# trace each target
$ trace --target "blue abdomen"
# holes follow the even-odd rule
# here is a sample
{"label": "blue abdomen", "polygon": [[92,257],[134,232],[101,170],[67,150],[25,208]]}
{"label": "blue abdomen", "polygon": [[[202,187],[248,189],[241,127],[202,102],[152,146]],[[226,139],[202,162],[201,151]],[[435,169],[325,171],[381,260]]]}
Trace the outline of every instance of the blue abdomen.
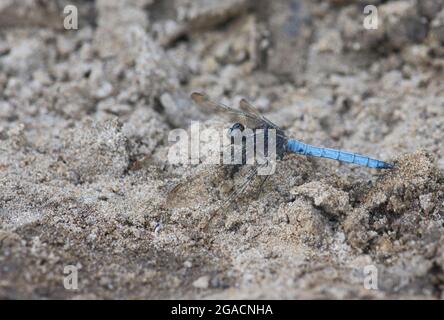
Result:
{"label": "blue abdomen", "polygon": [[348,163],[352,163],[372,168],[383,169],[388,169],[393,167],[392,165],[383,161],[374,159],[355,153],[348,152],[334,149],[324,148],[313,146],[293,139],[289,139],[287,143],[287,151],[295,153],[315,157],[331,159],[339,161]]}

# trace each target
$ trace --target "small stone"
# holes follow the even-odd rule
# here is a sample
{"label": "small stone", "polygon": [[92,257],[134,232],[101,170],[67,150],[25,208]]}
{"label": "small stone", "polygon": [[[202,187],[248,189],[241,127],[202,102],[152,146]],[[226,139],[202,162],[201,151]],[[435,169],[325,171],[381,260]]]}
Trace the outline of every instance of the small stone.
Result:
{"label": "small stone", "polygon": [[315,181],[301,185],[293,190],[292,191],[293,194],[300,195],[304,196],[312,200],[314,205],[317,207],[321,207],[328,215],[333,216],[338,216],[351,210],[349,200],[348,194],[343,191],[327,185],[321,182]]}
{"label": "small stone", "polygon": [[210,279],[209,276],[201,276],[201,277],[194,281],[193,284],[193,285],[195,288],[204,289],[208,288]]}
{"label": "small stone", "polygon": [[417,2],[417,6],[419,14],[429,19],[433,19],[443,6],[442,0],[422,0]]}
{"label": "small stone", "polygon": [[431,37],[442,43],[444,42],[444,9],[438,13],[436,17],[431,23],[431,29],[430,34],[431,32]]}
{"label": "small stone", "polygon": [[404,60],[412,65],[425,65],[429,62],[428,47],[424,45],[411,45],[413,46],[406,47],[404,51],[403,52],[403,56]]}
{"label": "small stone", "polygon": [[95,92],[95,97],[99,99],[103,99],[107,97],[112,93],[113,89],[112,85],[108,82],[104,82]]}
{"label": "small stone", "polygon": [[430,194],[419,195],[420,205],[424,212],[428,214],[428,213],[432,212],[435,206],[433,202],[433,196],[434,195]]}

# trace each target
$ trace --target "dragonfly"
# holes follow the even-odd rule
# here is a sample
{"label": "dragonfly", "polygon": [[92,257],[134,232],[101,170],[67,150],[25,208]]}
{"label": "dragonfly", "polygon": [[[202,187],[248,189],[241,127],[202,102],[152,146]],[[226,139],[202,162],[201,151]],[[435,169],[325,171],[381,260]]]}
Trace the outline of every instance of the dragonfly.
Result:
{"label": "dragonfly", "polygon": [[[393,164],[356,153],[335,149],[320,147],[308,144],[296,139],[287,137],[283,129],[278,126],[264,116],[251,104],[246,100],[242,98],[239,102],[239,107],[235,108],[213,101],[205,93],[193,92],[190,97],[198,106],[207,111],[225,116],[233,123],[228,129],[228,135],[231,139],[237,134],[247,129],[251,129],[254,143],[259,139],[264,139],[267,146],[267,131],[274,130],[276,138],[272,141],[274,142],[276,160],[281,160],[285,155],[293,153],[311,157],[321,158],[335,160],[344,163],[349,163],[376,169],[393,169]],[[268,160],[273,161],[266,157],[267,149],[265,148],[259,158],[262,158],[262,162],[248,171],[240,185],[234,187],[231,193],[218,209],[214,211],[204,226],[206,228],[217,213],[228,205],[238,196],[243,192],[258,173],[258,170],[268,164]],[[243,152],[241,166],[246,164],[247,160],[246,156],[246,152]],[[236,147],[245,148],[244,144]],[[260,185],[269,177],[267,175]],[[230,143],[234,143],[232,139]]]}

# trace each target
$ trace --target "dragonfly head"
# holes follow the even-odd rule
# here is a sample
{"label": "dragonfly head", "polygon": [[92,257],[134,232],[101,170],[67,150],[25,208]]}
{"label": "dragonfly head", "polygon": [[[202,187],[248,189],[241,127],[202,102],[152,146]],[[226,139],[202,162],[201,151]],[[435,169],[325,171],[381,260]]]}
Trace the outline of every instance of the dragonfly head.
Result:
{"label": "dragonfly head", "polygon": [[245,128],[241,123],[234,123],[228,130],[228,136],[229,138],[233,138],[237,136],[237,135],[241,135]]}

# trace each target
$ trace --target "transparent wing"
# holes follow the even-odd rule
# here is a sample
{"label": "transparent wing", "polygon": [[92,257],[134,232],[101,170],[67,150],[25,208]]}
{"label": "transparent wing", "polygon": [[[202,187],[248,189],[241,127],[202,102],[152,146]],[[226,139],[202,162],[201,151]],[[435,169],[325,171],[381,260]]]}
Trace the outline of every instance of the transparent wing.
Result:
{"label": "transparent wing", "polygon": [[[192,177],[176,185],[167,195],[167,207],[170,208],[191,207],[196,201],[196,191],[201,194],[202,199],[197,199],[200,203],[211,201],[211,196],[207,193],[201,191],[203,186],[202,186],[208,178],[209,172],[204,170]],[[258,176],[258,171],[263,165],[257,165],[253,166],[250,166],[245,173],[238,172],[241,176],[236,179],[237,181],[232,188],[230,193],[222,202],[218,207],[211,211],[210,216],[200,223],[200,229],[207,230],[214,218],[219,214],[221,214],[230,207],[233,203],[248,187],[257,176],[261,181],[260,186],[262,186],[268,176]],[[223,171],[224,167],[220,167],[221,170],[212,173],[213,177],[221,175],[226,176],[227,172]]]}
{"label": "transparent wing", "polygon": [[227,106],[223,104],[214,102],[210,100],[208,96],[202,93],[195,92],[191,94],[191,99],[198,105],[205,110],[207,110],[220,113],[228,117],[231,122],[237,122],[242,123],[245,127],[252,128],[262,128],[266,127],[267,122],[263,120],[259,112],[255,109],[255,113],[251,113],[248,111],[243,111]]}
{"label": "transparent wing", "polygon": [[239,108],[246,113],[253,115],[259,119],[270,127],[277,129],[281,129],[279,127],[269,120],[264,116],[252,105],[246,100],[245,99],[241,99],[239,103]]}
{"label": "transparent wing", "polygon": [[244,176],[240,184],[234,186],[233,190],[230,195],[226,198],[218,208],[212,212],[209,218],[202,223],[201,227],[205,232],[208,228],[213,220],[217,215],[225,210],[232,204],[234,200],[242,194],[257,175],[258,170],[258,166],[254,166],[249,169],[248,173]]}
{"label": "transparent wing", "polygon": [[240,110],[244,111],[244,112],[252,114],[259,118],[261,118],[261,115],[259,111],[254,107],[246,100],[245,99],[241,99],[239,103],[239,106]]}
{"label": "transparent wing", "polygon": [[207,190],[212,187],[208,186],[208,184],[212,184],[209,177],[213,178],[217,180],[219,176],[223,175],[224,172],[222,164],[211,168],[207,167],[203,167],[192,175],[184,179],[178,183],[167,193],[166,200],[166,204],[168,208],[181,208],[190,207],[194,204],[199,203],[205,203],[210,201],[211,195]]}

